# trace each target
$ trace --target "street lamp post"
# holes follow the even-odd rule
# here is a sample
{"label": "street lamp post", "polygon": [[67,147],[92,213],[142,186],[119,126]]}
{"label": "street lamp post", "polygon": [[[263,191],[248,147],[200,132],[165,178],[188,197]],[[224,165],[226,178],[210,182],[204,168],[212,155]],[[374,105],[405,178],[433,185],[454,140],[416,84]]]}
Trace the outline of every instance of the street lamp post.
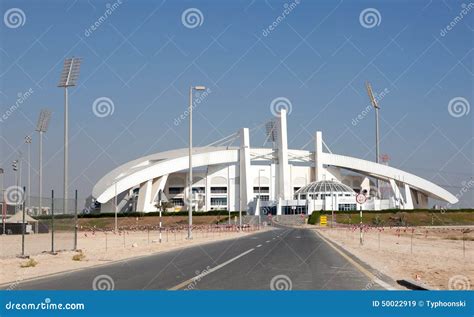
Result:
{"label": "street lamp post", "polygon": [[38,214],[41,215],[42,213],[42,162],[43,142],[43,134],[47,131],[49,123],[51,116],[51,111],[47,109],[42,109],[39,116],[36,130],[39,134],[39,199]]}
{"label": "street lamp post", "polygon": [[27,150],[28,170],[28,179],[27,190],[29,195],[25,198],[27,198],[27,205],[26,203],[27,208],[31,208],[31,159],[31,150],[32,137],[28,135],[28,136],[25,137],[25,142],[27,145]]}
{"label": "street lamp post", "polygon": [[260,173],[266,171],[263,169],[259,169],[259,181],[258,186],[259,186],[258,197],[258,201],[259,211],[258,209],[259,215],[259,226],[260,228],[261,218],[261,201],[262,203],[261,196],[261,175]]}
{"label": "street lamp post", "polygon": [[2,215],[2,230],[3,228],[2,234],[5,235],[6,215],[6,205],[4,197],[4,169],[2,168],[0,168],[0,175],[1,179],[0,186],[1,201]]}
{"label": "street lamp post", "polygon": [[202,91],[207,88],[204,86],[191,86],[189,92],[189,177],[188,200],[188,239],[192,239],[192,211],[193,207],[192,190],[192,185],[193,181],[192,174],[192,120],[193,100],[192,96],[193,90]]}
{"label": "street lamp post", "polygon": [[76,85],[76,82],[79,75],[81,60],[80,58],[65,58],[63,70],[61,74],[60,81],[58,87],[64,88],[64,182],[63,189],[64,193],[63,212],[67,213],[67,205],[68,170],[68,87],[72,87]]}
{"label": "street lamp post", "polygon": [[[15,174],[15,185],[18,189],[19,184],[18,175],[19,162],[18,160],[14,160],[12,163],[12,168]],[[14,205],[15,215],[17,211],[17,204]]]}

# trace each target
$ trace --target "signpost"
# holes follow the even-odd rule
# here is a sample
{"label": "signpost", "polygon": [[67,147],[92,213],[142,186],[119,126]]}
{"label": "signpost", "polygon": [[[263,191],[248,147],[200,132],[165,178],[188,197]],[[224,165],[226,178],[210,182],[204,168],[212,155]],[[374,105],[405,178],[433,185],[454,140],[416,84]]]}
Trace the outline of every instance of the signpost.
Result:
{"label": "signpost", "polygon": [[159,208],[159,243],[162,243],[162,216],[163,202],[168,202],[168,200],[166,196],[164,194],[162,190],[160,190],[158,194]]}
{"label": "signpost", "polygon": [[360,206],[360,245],[364,244],[363,243],[362,223],[363,215],[362,210],[362,206],[365,202],[366,200],[366,196],[362,194],[358,194],[356,197],[356,201]]}

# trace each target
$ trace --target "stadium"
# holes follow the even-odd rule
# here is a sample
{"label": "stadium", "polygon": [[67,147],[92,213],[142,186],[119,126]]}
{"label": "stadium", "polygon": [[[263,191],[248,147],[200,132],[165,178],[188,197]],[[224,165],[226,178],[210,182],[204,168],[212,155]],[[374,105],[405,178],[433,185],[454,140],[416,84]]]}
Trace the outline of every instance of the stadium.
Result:
{"label": "stadium", "polygon": [[[243,128],[235,133],[208,146],[192,148],[192,186],[189,182],[189,149],[185,148],[148,155],[123,164],[102,177],[94,186],[92,196],[96,205],[100,206],[100,212],[154,212],[164,207],[168,211],[184,211],[191,207],[196,211],[225,210],[234,211],[241,210],[253,215],[273,214],[277,215],[294,214],[311,214],[313,210],[349,210],[424,209],[429,208],[429,199],[451,204],[457,203],[457,198],[441,187],[425,179],[385,164],[332,153],[324,142],[322,132],[316,130],[314,140],[314,151],[289,149],[287,142],[287,110],[281,109],[278,115],[266,124],[266,138],[273,147],[265,148],[255,148],[250,146],[249,128]],[[188,187],[193,186],[191,200]],[[229,146],[236,141],[239,146]]]}

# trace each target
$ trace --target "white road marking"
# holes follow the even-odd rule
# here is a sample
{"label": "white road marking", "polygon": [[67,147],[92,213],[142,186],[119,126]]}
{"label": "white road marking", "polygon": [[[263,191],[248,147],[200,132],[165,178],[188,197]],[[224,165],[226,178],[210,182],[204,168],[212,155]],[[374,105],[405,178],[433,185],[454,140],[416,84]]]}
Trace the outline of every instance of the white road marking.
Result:
{"label": "white road marking", "polygon": [[266,243],[269,243],[271,241],[267,240]]}
{"label": "white road marking", "polygon": [[260,244],[255,247],[259,248],[263,245]]}
{"label": "white road marking", "polygon": [[194,277],[183,282],[169,289],[170,290],[178,290],[184,287],[197,280],[201,279],[205,276],[218,270],[225,266],[255,250],[256,249],[252,248],[240,254],[233,258],[210,269],[199,274]]}

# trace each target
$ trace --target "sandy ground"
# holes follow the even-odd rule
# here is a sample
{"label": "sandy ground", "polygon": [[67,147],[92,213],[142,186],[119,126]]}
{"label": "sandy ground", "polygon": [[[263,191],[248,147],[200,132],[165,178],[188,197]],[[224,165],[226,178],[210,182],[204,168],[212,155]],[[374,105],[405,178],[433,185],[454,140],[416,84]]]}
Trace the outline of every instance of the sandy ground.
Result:
{"label": "sandy ground", "polygon": [[[183,230],[162,234],[162,243],[159,243],[159,232],[130,232],[117,234],[100,232],[80,232],[78,236],[78,247],[86,257],[81,261],[75,261],[71,259],[79,252],[69,251],[64,249],[72,249],[72,233],[57,233],[55,237],[55,249],[60,250],[55,256],[42,250],[51,250],[51,234],[28,235],[25,240],[26,254],[39,263],[34,267],[21,268],[21,264],[25,263],[29,260],[16,257],[21,251],[21,236],[0,236],[1,245],[0,254],[0,267],[0,283],[12,290],[17,284],[23,280],[66,271],[106,264],[115,261],[153,254],[165,251],[222,240],[237,238],[255,233],[260,231],[253,228],[246,228],[244,232],[237,232],[233,230],[221,228],[218,232],[216,229],[210,230],[194,231],[193,240],[189,241],[186,237],[187,232]],[[264,228],[260,230],[270,230],[270,228]]]}
{"label": "sandy ground", "polygon": [[471,232],[462,234],[462,230],[467,228],[454,227],[446,228],[416,227],[412,233],[412,228],[385,228],[381,229],[375,228],[367,228],[363,235],[363,246],[359,242],[359,230],[354,228],[320,228],[318,232],[382,273],[389,276],[395,280],[404,279],[412,279],[437,289],[472,289],[474,285],[474,228],[470,226]]}

